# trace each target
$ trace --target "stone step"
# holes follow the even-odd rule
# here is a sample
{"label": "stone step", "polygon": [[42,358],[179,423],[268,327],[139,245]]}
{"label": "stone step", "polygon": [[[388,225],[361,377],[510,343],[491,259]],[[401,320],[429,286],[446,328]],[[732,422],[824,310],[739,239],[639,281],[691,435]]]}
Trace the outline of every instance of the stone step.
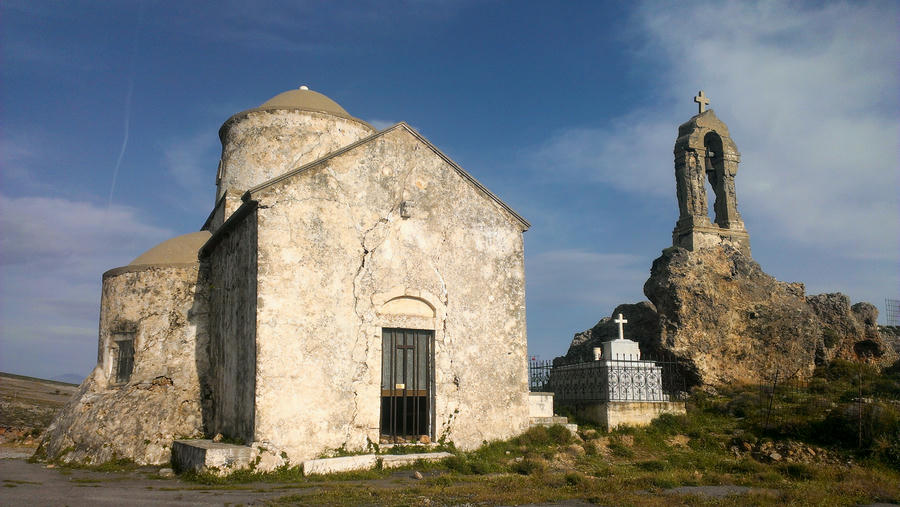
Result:
{"label": "stone step", "polygon": [[303,475],[317,475],[370,469],[375,467],[378,461],[381,460],[383,468],[396,468],[413,464],[418,460],[431,461],[436,461],[451,457],[452,453],[444,452],[436,452],[432,453],[420,453],[393,455],[380,455],[370,454],[308,460],[303,462]]}
{"label": "stone step", "polygon": [[[250,467],[250,463],[259,461],[253,447],[249,446],[214,442],[210,440],[177,440],[173,443],[172,458],[175,470],[179,472],[213,470],[221,476],[236,470]],[[380,455],[370,454],[307,460],[303,462],[303,475],[316,474],[327,474],[341,472],[363,470],[374,468],[380,459],[383,468],[396,468],[414,464],[417,460],[434,461],[450,458],[453,454],[446,452]]]}
{"label": "stone step", "polygon": [[205,469],[233,470],[248,467],[252,458],[252,449],[248,446],[215,442],[211,440],[198,439],[194,440],[174,440],[172,448],[172,460],[175,470],[179,472],[190,471],[201,471]]}
{"label": "stone step", "polygon": [[571,433],[575,434],[578,428],[577,424],[569,423],[567,417],[559,416],[554,416],[550,417],[530,417],[530,427],[541,426],[546,426],[561,425],[568,429]]}
{"label": "stone step", "polygon": [[563,416],[552,416],[548,417],[530,417],[530,423],[534,425],[543,425],[564,424],[568,424],[568,418]]}

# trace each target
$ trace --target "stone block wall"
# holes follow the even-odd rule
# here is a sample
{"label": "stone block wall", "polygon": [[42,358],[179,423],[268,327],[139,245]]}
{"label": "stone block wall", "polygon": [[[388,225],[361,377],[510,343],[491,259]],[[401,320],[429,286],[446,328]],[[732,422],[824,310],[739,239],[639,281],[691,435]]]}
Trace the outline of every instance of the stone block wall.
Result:
{"label": "stone block wall", "polygon": [[257,214],[248,207],[232,216],[229,224],[213,237],[201,253],[209,269],[210,319],[210,380],[213,409],[208,430],[210,434],[221,433],[228,437],[249,442],[254,441],[256,393],[257,286],[256,282],[257,262],[256,236],[257,232]]}

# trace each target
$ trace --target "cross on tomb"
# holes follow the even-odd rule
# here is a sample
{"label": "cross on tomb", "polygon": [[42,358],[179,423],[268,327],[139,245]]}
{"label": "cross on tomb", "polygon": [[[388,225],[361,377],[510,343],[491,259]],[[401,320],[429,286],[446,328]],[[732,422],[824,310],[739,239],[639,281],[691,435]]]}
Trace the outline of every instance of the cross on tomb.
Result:
{"label": "cross on tomb", "polygon": [[703,113],[706,109],[706,107],[710,102],[709,98],[704,96],[704,92],[700,89],[698,96],[693,97],[694,102],[698,103],[699,113]]}
{"label": "cross on tomb", "polygon": [[620,313],[614,323],[618,324],[619,330],[619,340],[624,340],[624,330],[623,328],[625,323],[629,322],[628,321],[624,319],[622,314]]}

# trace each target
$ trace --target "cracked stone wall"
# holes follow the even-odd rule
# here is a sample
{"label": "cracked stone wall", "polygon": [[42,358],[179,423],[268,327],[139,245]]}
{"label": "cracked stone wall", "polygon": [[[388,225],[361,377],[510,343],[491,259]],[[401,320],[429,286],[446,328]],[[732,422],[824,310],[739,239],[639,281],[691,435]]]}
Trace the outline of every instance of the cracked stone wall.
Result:
{"label": "cracked stone wall", "polygon": [[211,434],[219,433],[249,442],[253,440],[256,378],[256,260],[256,213],[251,213],[240,220],[236,227],[225,232],[223,236],[216,238],[218,242],[204,261],[210,266],[210,343],[211,383],[213,402],[213,414],[209,430]]}
{"label": "cracked stone wall", "polygon": [[362,449],[380,436],[381,328],[393,326],[435,330],[434,438],[447,438],[466,450],[489,440],[509,437],[527,428],[528,402],[524,266],[522,224],[463,177],[446,161],[405,128],[398,128],[251,195],[258,203],[258,258],[255,441],[267,441],[288,452],[294,462],[334,448]]}
{"label": "cracked stone wall", "polygon": [[[46,432],[43,445],[49,457],[78,462],[101,463],[116,458],[129,458],[140,464],[161,464],[169,462],[172,442],[176,438],[199,437],[203,433],[201,379],[206,373],[207,319],[208,315],[205,289],[198,263],[188,264],[124,267],[111,270],[103,276],[98,347],[98,364]],[[112,336],[123,332],[134,333],[134,368],[129,381],[123,385],[115,385]]]}

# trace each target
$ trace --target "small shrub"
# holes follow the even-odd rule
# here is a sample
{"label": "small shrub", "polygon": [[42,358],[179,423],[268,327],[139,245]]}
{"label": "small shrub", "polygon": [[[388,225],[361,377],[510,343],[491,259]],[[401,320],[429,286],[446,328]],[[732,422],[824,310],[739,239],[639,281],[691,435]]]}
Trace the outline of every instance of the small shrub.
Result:
{"label": "small shrub", "polygon": [[551,445],[566,445],[572,443],[574,439],[573,435],[568,429],[561,425],[554,425],[547,429],[551,441]]}
{"label": "small shrub", "polygon": [[630,458],[634,456],[632,449],[625,445],[618,436],[614,436],[610,440],[608,447],[614,456],[625,458]]}
{"label": "small shrub", "polygon": [[662,489],[667,489],[677,487],[680,485],[680,482],[671,477],[659,475],[650,478],[651,484],[656,487]]}
{"label": "small shrub", "polygon": [[605,463],[595,463],[586,470],[591,475],[595,477],[604,478],[611,477],[615,475],[613,468],[609,465]]}
{"label": "small shrub", "polygon": [[875,459],[897,470],[900,470],[900,429],[891,434],[880,435],[874,439],[871,447],[872,455]]}
{"label": "small shrub", "polygon": [[431,485],[444,487],[451,486],[455,481],[450,477],[446,475],[438,475],[426,479],[426,483]]}
{"label": "small shrub", "polygon": [[765,467],[760,463],[754,460],[746,458],[736,462],[728,462],[723,468],[725,473],[746,474],[757,473],[762,471]]}
{"label": "small shrub", "polygon": [[461,456],[456,455],[445,459],[444,463],[449,470],[457,472],[462,474],[466,474],[470,473],[471,469],[468,464],[467,460]]}
{"label": "small shrub", "polygon": [[811,393],[819,394],[823,394],[829,391],[829,386],[827,380],[823,378],[813,377],[815,378],[810,379],[808,386]]}
{"label": "small shrub", "polygon": [[639,469],[650,472],[656,472],[663,471],[668,469],[668,463],[664,461],[660,460],[649,460],[635,464]]}
{"label": "small shrub", "polygon": [[584,474],[577,472],[567,472],[564,477],[567,485],[572,486],[582,486],[586,485],[588,481]]}
{"label": "small shrub", "polygon": [[665,435],[672,435],[684,432],[688,424],[686,415],[679,415],[664,413],[652,421],[649,430],[655,432]]}
{"label": "small shrub", "polygon": [[482,457],[477,456],[455,456],[448,458],[444,462],[448,469],[466,475],[481,475],[501,471],[501,467],[496,463],[490,462]]}
{"label": "small shrub", "polygon": [[793,480],[804,481],[808,481],[814,479],[816,476],[816,470],[812,466],[801,463],[787,463],[779,466],[778,469],[782,475]]}
{"label": "small shrub", "polygon": [[721,445],[717,438],[713,435],[709,433],[703,433],[695,435],[688,434],[692,437],[688,444],[689,447],[696,450],[715,450],[720,449]]}
{"label": "small shrub", "polygon": [[546,470],[546,466],[544,462],[532,459],[525,459],[513,464],[512,469],[513,472],[523,475],[529,475],[542,472]]}
{"label": "small shrub", "polygon": [[836,331],[831,328],[827,327],[823,329],[823,342],[826,348],[833,348],[840,340],[840,336]]}
{"label": "small shrub", "polygon": [[513,444],[530,448],[534,448],[545,447],[553,445],[566,445],[572,442],[574,438],[569,430],[560,425],[554,425],[549,427],[539,426],[533,427],[519,436],[511,440]]}

